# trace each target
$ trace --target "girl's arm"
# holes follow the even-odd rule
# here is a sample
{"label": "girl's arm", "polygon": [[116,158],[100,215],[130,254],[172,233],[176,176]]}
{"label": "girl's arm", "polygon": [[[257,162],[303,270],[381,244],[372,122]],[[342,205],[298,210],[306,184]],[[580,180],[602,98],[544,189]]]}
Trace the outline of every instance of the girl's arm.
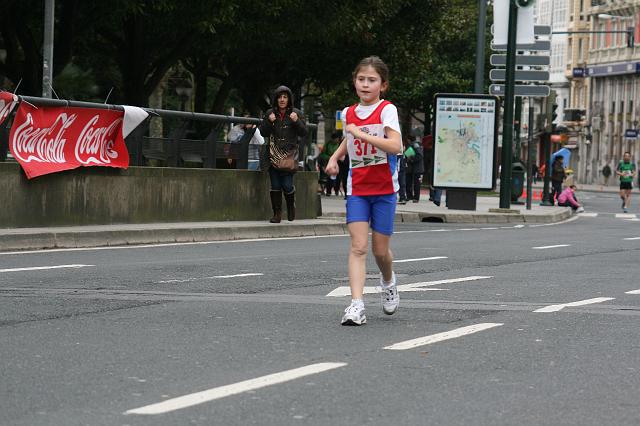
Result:
{"label": "girl's arm", "polygon": [[402,153],[402,146],[400,133],[390,128],[386,127],[384,128],[386,138],[370,135],[362,131],[354,124],[350,124],[346,126],[346,131],[351,133],[356,138],[371,144],[377,148],[392,154],[398,154]]}

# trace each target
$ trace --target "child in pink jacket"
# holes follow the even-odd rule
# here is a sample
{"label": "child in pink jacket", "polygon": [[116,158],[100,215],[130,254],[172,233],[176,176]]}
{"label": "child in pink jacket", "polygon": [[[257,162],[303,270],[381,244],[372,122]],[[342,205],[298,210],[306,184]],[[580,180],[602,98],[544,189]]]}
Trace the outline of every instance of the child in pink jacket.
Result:
{"label": "child in pink jacket", "polygon": [[558,206],[571,207],[575,211],[584,211],[583,207],[579,204],[575,195],[575,190],[577,189],[575,185],[571,185],[562,191],[558,197]]}

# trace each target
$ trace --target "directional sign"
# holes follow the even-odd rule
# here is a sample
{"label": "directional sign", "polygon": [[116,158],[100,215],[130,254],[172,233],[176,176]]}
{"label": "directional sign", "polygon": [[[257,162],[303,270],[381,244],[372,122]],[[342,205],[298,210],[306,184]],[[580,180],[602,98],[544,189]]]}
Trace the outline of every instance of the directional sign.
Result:
{"label": "directional sign", "polygon": [[[537,36],[550,36],[552,33],[552,27],[549,25],[535,25],[534,28],[534,35]],[[493,36],[494,32],[495,26],[491,24],[491,33]]]}
{"label": "directional sign", "polygon": [[547,35],[551,35],[552,33],[552,27],[549,25],[535,25],[534,28],[534,33],[536,36]]}
{"label": "directional sign", "polygon": [[[550,65],[550,57],[541,55],[516,55],[516,66],[546,66]],[[491,65],[496,66],[506,66],[506,54],[492,54],[490,57],[490,61]]]}
{"label": "directional sign", "polygon": [[[550,77],[550,73],[547,71],[533,71],[515,70],[515,81],[540,81],[542,82],[549,81]],[[506,81],[506,70],[502,69],[492,69],[490,72],[490,81]]]}
{"label": "directional sign", "polygon": [[[551,42],[548,40],[536,40],[535,43],[529,44],[516,44],[516,50],[529,51],[551,51]],[[507,51],[507,44],[495,44],[491,43],[491,49],[495,51]]]}
{"label": "directional sign", "polygon": [[[515,96],[538,97],[548,97],[550,93],[550,87],[545,85],[515,85]],[[489,88],[489,92],[491,95],[504,96],[505,94],[505,85],[499,84],[492,84]]]}

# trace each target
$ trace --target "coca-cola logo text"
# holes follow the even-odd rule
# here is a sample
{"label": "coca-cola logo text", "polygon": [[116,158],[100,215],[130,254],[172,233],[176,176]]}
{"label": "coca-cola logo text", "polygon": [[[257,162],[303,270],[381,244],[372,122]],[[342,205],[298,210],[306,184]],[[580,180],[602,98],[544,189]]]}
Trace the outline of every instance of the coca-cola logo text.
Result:
{"label": "coca-cola logo text", "polygon": [[67,142],[64,136],[65,130],[69,128],[76,119],[76,114],[71,114],[61,113],[50,127],[37,128],[33,126],[33,119],[32,114],[28,113],[24,122],[16,128],[14,137],[12,139],[12,152],[16,159],[21,160],[26,163],[33,161],[37,162],[64,163],[65,159],[64,148]]}
{"label": "coca-cola logo text", "polygon": [[83,164],[109,164],[113,160],[118,158],[118,153],[113,149],[118,130],[122,119],[118,119],[114,121],[109,125],[105,127],[94,127],[99,120],[99,116],[95,114],[87,123],[82,130],[77,140],[75,147],[75,156],[78,161]]}

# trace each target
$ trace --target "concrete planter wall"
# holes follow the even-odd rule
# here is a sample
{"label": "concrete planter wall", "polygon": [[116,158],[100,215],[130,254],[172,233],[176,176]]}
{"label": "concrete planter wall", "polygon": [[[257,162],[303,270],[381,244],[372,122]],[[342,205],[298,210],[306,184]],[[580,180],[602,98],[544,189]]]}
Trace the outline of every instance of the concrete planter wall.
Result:
{"label": "concrete planter wall", "polygon": [[[237,170],[131,167],[127,170],[100,167],[84,168],[38,177],[29,182],[17,163],[0,163],[0,186],[3,202],[0,211],[0,228],[36,227],[102,224],[209,221],[267,220],[271,215],[268,174],[254,171]],[[316,172],[298,172],[294,179],[296,187],[297,219],[316,218],[319,202],[316,192],[318,176]]]}

